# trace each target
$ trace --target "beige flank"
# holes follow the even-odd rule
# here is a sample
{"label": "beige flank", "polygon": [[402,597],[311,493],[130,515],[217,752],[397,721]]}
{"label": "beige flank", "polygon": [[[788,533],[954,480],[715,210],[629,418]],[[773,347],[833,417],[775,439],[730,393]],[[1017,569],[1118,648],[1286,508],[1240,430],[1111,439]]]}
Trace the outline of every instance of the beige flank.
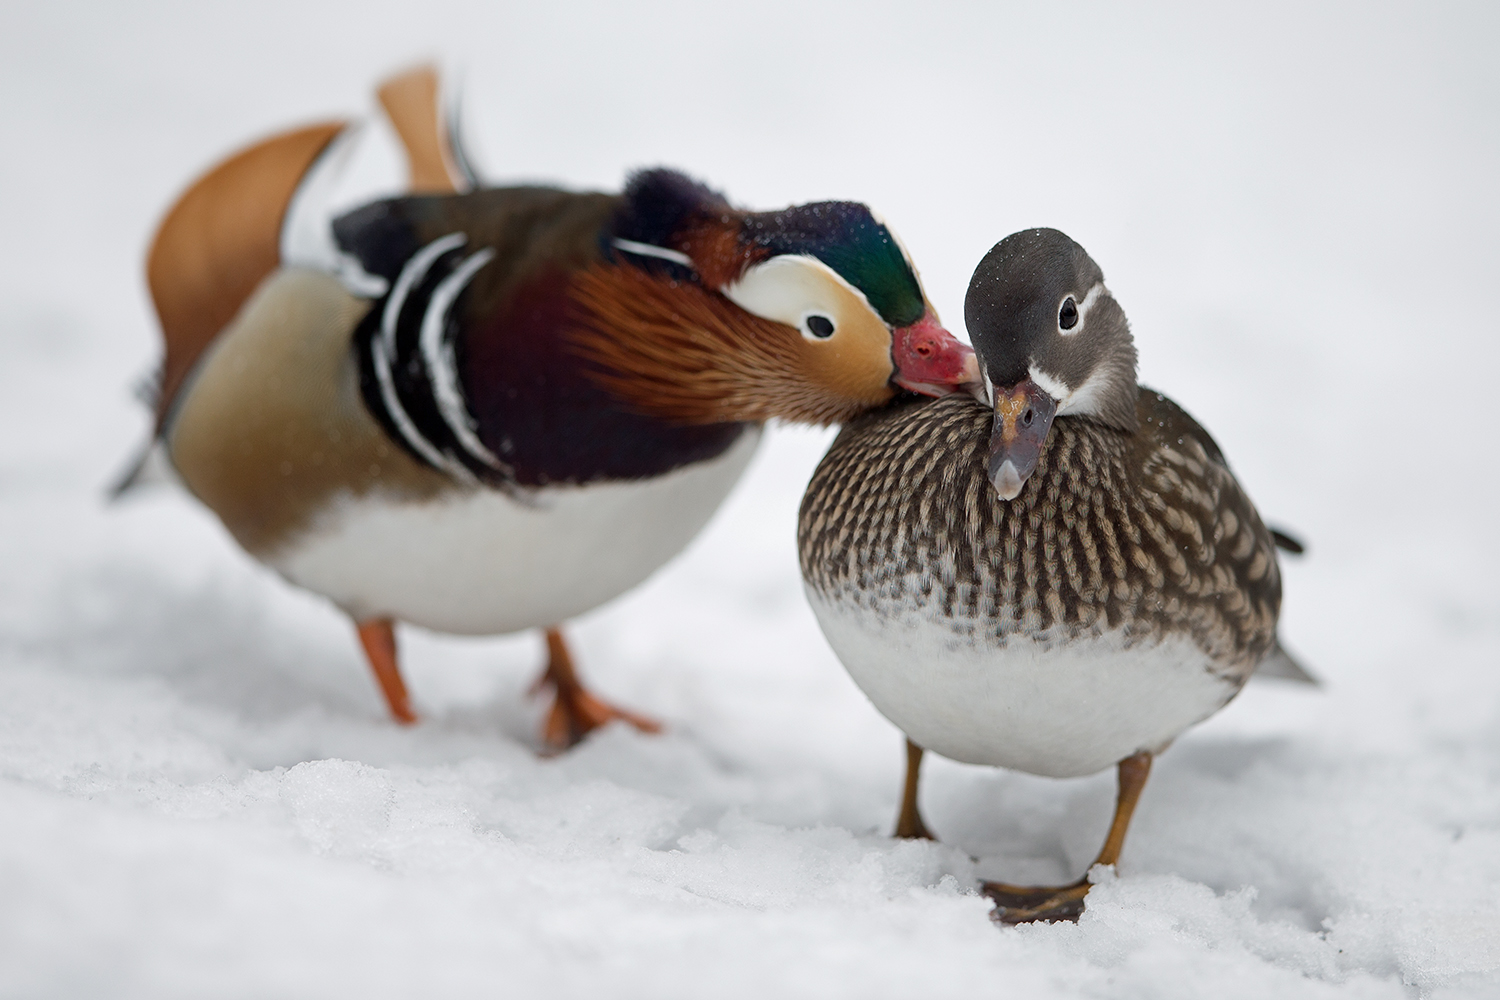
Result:
{"label": "beige flank", "polygon": [[191,491],[218,514],[235,538],[250,552],[263,559],[311,525],[318,513],[344,495],[358,497],[380,490],[395,499],[425,500],[458,487],[448,478],[419,463],[391,442],[363,405],[351,332],[370,305],[350,295],[334,277],[307,270],[285,269],[267,279],[211,347],[185,387],[165,435],[171,459]]}

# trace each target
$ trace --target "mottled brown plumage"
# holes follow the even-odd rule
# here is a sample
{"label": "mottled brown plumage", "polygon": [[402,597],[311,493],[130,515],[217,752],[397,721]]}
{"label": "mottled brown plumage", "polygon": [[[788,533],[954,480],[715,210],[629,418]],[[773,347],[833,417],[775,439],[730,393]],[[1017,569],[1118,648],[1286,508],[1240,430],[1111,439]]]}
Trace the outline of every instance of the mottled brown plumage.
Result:
{"label": "mottled brown plumage", "polygon": [[1059,418],[1036,470],[1015,501],[1000,501],[987,480],[985,452],[992,410],[964,395],[926,403],[911,401],[858,418],[843,430],[813,476],[798,519],[803,576],[811,589],[879,612],[918,608],[960,635],[984,634],[999,639],[1018,633],[1055,642],[1119,629],[1133,641],[1159,641],[1166,632],[1190,634],[1219,675],[1242,682],[1273,644],[1281,587],[1271,537],[1207,433],[1167,397],[1142,387],[1136,400],[1140,432],[1131,435],[1085,418]]}

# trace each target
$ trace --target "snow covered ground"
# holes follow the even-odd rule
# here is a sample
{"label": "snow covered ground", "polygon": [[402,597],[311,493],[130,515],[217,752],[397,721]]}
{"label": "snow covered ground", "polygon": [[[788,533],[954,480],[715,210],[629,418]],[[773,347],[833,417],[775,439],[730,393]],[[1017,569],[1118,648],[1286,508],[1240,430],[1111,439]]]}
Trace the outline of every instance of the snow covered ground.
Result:
{"label": "snow covered ground", "polygon": [[[1500,537],[1495,514],[1500,196],[1500,10],[1492,4],[1258,4],[1240,14],[1182,6],[755,3],[722,8],[665,0],[628,12],[607,4],[270,3],[229,7],[191,3],[9,5],[0,21],[0,421],[0,995],[23,997],[957,997],[1476,997],[1500,995]],[[464,67],[472,144],[490,175],[615,188],[629,167],[667,162],[694,171],[753,207],[840,196],[875,204],[913,248],[938,308],[957,325],[970,269],[994,240],[1025,225],[1062,227],[1092,251],[1134,323],[1146,382],[1168,391],[1213,430],[1268,519],[1305,535],[1311,555],[1288,564],[1283,636],[1327,682],[1318,692],[1262,681],[1160,759],[1116,877],[1098,886],[1079,925],[994,928],[976,877],[1071,878],[1096,851],[1112,802],[1113,776],[1057,782],[933,760],[923,802],[942,846],[891,841],[902,741],[845,677],[803,605],[793,552],[794,509],[828,434],[781,429],[706,535],[651,583],[572,629],[587,672],[606,693],[667,720],[663,737],[609,729],[565,757],[538,758],[528,683],[542,656],[535,635],[480,641],[403,633],[409,676],[425,723],[407,732],[388,723],[343,619],[248,561],[206,513],[169,491],[110,507],[101,492],[147,427],[128,390],[157,354],[140,262],[154,220],[189,176],[240,142],[288,123],[368,108],[370,84],[395,67],[435,54]]]}

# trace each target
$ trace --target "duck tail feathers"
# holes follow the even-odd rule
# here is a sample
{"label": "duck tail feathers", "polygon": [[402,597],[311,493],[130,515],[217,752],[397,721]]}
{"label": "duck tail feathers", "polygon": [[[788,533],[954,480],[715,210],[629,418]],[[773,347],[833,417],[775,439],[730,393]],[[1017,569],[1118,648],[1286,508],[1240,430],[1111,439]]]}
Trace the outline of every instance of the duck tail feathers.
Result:
{"label": "duck tail feathers", "polygon": [[1270,677],[1317,686],[1321,685],[1320,681],[1297,662],[1285,649],[1278,638],[1256,668],[1255,677]]}
{"label": "duck tail feathers", "polygon": [[117,476],[107,489],[108,501],[115,502],[143,488],[169,484],[182,484],[167,455],[162,438],[153,435],[131,460],[123,472]]}

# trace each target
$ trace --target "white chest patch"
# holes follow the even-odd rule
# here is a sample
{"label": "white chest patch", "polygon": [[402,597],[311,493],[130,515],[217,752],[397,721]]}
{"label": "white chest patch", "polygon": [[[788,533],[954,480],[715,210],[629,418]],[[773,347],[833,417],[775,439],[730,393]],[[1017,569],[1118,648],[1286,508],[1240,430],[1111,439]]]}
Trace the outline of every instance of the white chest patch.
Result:
{"label": "white chest patch", "polygon": [[1119,633],[1050,643],[1018,635],[1000,639],[979,634],[970,636],[922,613],[888,614],[825,598],[808,589],[810,603],[829,643],[876,708],[922,747],[962,762],[994,765],[1051,777],[1071,777],[1095,773],[1138,751],[1160,749],[1187,728],[1214,713],[1233,697],[1239,686],[1210,674],[1207,657],[1187,638],[1129,645]]}
{"label": "white chest patch", "polygon": [[752,426],[723,455],[644,481],[549,488],[537,493],[534,504],[522,504],[497,491],[479,488],[426,502],[399,501],[379,494],[339,498],[317,515],[313,528],[265,560],[295,584],[325,595],[358,620],[385,616],[448,633],[488,635],[557,624],[594,608],[633,588],[684,548],[703,527],[739,479],[759,442],[761,430]]}

